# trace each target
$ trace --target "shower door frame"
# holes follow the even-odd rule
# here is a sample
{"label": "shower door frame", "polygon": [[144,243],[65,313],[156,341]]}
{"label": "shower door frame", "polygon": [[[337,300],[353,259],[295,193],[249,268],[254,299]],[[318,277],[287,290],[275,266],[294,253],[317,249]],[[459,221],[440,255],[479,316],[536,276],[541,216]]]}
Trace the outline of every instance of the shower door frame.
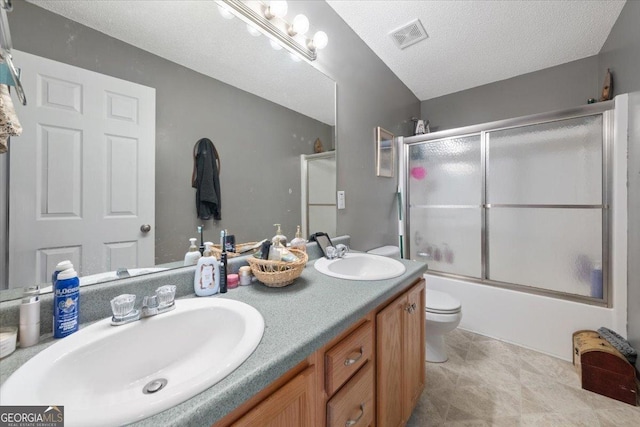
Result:
{"label": "shower door frame", "polygon": [[[480,165],[482,178],[481,189],[481,241],[481,278],[437,271],[428,271],[429,274],[528,293],[611,308],[612,299],[610,286],[612,271],[610,263],[611,204],[612,184],[612,158],[611,153],[614,134],[613,127],[614,121],[615,101],[612,100],[573,108],[519,117],[452,129],[410,137],[398,137],[399,161],[399,168],[402,172],[400,182],[400,190],[403,195],[404,223],[400,225],[406,238],[404,243],[403,258],[410,259],[411,249],[411,224],[410,207],[411,203],[408,191],[410,175],[407,170],[409,163],[409,151],[412,145],[480,134],[481,154]],[[603,295],[602,299],[548,289],[487,279],[489,258],[489,250],[487,219],[487,209],[509,206],[487,204],[487,177],[490,166],[488,133],[534,125],[596,115],[602,115],[602,205],[537,205],[517,204],[522,208],[597,208],[602,210],[602,249]]]}

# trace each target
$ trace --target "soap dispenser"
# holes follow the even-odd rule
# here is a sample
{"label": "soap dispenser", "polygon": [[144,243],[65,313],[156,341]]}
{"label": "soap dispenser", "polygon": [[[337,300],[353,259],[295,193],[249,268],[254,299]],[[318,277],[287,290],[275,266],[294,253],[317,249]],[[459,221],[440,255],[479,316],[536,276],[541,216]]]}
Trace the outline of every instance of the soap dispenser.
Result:
{"label": "soap dispenser", "polygon": [[291,248],[300,250],[304,252],[306,252],[306,241],[305,239],[301,237],[301,234],[300,225],[298,225],[296,230],[295,237],[290,243]]}
{"label": "soap dispenser", "polygon": [[281,229],[281,225],[279,224],[274,224],[275,227],[277,227],[277,231],[275,236],[271,240],[273,245],[275,245],[279,242],[283,247],[286,247],[287,243],[287,237],[283,235]]}
{"label": "soap dispenser", "polygon": [[197,262],[197,264],[194,279],[194,291],[197,296],[209,296],[219,292],[220,280],[220,274],[218,262],[213,254],[212,249],[213,244],[210,242],[205,242],[205,247],[204,254]]}
{"label": "soap dispenser", "polygon": [[189,238],[190,244],[188,251],[185,255],[184,260],[184,266],[196,265],[198,261],[202,256],[196,244],[197,238]]}

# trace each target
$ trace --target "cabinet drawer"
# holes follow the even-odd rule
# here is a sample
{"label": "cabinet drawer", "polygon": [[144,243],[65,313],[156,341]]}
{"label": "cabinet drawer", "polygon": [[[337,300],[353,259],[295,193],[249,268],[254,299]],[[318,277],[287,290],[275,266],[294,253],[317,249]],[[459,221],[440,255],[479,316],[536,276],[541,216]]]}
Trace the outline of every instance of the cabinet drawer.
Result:
{"label": "cabinet drawer", "polygon": [[332,427],[334,426],[339,427],[349,426],[358,427],[366,427],[372,424],[375,411],[373,398],[374,394],[374,378],[373,363],[367,363],[327,404],[327,426]]}
{"label": "cabinet drawer", "polygon": [[325,353],[326,390],[329,397],[337,390],[362,366],[372,357],[373,345],[373,329],[372,322],[366,321],[364,324],[354,331]]}

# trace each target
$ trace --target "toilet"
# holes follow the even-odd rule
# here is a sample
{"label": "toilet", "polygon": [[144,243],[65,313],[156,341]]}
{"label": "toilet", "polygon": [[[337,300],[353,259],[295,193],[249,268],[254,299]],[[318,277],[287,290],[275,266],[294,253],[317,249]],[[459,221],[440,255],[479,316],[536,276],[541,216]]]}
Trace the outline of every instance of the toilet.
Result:
{"label": "toilet", "polygon": [[443,335],[453,330],[459,325],[462,317],[461,306],[460,301],[445,292],[426,289],[425,325],[426,343],[426,361],[438,363],[445,362],[448,358]]}
{"label": "toilet", "polygon": [[[453,330],[459,325],[462,318],[461,304],[459,300],[444,292],[426,289],[425,319],[426,351],[426,361],[430,362],[441,363],[447,361],[448,358],[443,335]],[[400,259],[400,249],[396,246],[384,246],[367,251],[367,253]]]}

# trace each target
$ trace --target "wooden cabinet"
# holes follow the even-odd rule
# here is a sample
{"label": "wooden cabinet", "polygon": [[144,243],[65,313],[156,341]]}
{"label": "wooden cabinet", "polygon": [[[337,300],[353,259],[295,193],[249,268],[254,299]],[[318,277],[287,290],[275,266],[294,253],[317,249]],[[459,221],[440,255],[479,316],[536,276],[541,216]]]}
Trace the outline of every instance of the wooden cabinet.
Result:
{"label": "wooden cabinet", "polygon": [[352,332],[342,339],[325,353],[325,377],[327,394],[331,396],[368,361],[372,359],[374,338],[373,335],[373,326],[371,321],[367,321]]}
{"label": "wooden cabinet", "polygon": [[313,409],[315,393],[315,366],[310,366],[292,379],[231,425],[237,427],[278,427],[282,426],[311,427],[315,426]]}
{"label": "wooden cabinet", "polygon": [[325,365],[324,370],[326,405],[325,419],[319,419],[319,425],[330,427],[342,427],[346,426],[361,427],[373,426],[375,414],[374,386],[375,382],[374,355],[374,328],[373,315],[369,314],[364,322],[354,330],[343,334],[324,354]]}
{"label": "wooden cabinet", "polygon": [[409,289],[369,313],[338,336],[312,354],[308,358],[216,423],[215,427],[233,426],[238,427],[294,427],[317,426],[389,427],[405,425],[424,387],[425,331],[425,281],[420,279]]}
{"label": "wooden cabinet", "polygon": [[362,426],[364,427],[373,425],[373,420],[375,415],[374,400],[374,371],[372,362],[367,362],[347,384],[343,387],[331,398],[327,404],[327,427]]}
{"label": "wooden cabinet", "polygon": [[425,385],[425,329],[425,283],[422,279],[418,284],[414,286],[397,298],[377,314],[376,319],[377,398],[377,424],[381,426],[401,426],[406,423]]}

